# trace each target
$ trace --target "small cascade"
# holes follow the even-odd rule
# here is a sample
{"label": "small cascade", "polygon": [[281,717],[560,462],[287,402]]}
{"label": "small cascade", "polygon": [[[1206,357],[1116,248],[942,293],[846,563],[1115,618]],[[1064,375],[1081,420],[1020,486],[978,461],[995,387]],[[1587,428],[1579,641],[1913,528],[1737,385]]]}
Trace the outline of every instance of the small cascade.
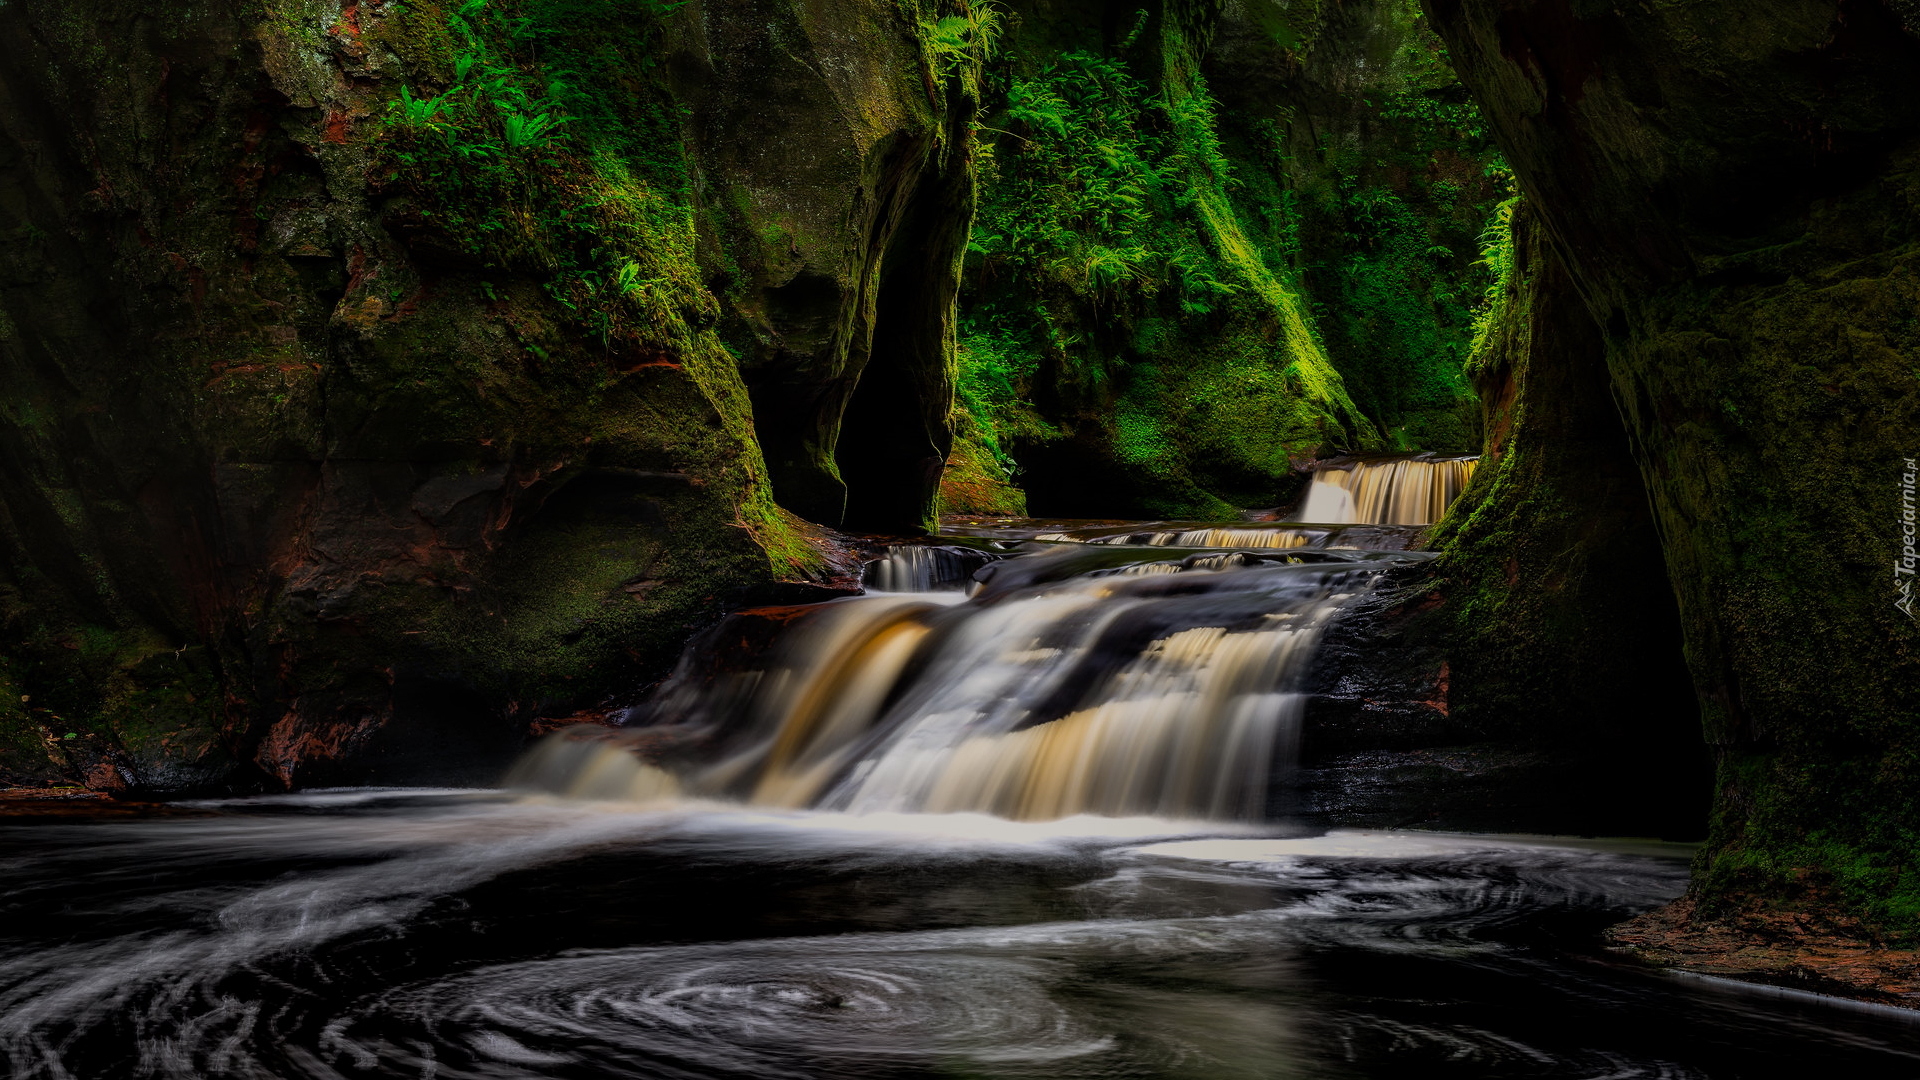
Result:
{"label": "small cascade", "polygon": [[[714,665],[711,646],[696,648],[628,730],[577,729],[552,736],[517,765],[511,784],[582,797],[647,799],[710,798],[774,807],[907,812],[982,812],[1021,820],[1086,814],[1247,819],[1263,814],[1274,772],[1292,758],[1303,700],[1300,690],[1325,625],[1395,557],[1375,554],[1214,552],[1173,560],[1078,545],[996,562],[982,571],[974,596],[921,589],[735,616],[774,626],[773,634],[727,631],[714,640],[772,640],[758,652]],[[922,586],[934,578],[907,575],[903,559],[880,580]]]}
{"label": "small cascade", "polygon": [[1040,534],[1036,539],[1057,542],[1079,542],[1110,545],[1135,545],[1190,548],[1229,548],[1286,549],[1324,546],[1330,535],[1327,530],[1313,530],[1281,526],[1207,526],[1191,528],[1174,528],[1146,531],[1111,533],[1091,536],[1065,531]]}
{"label": "small cascade", "polygon": [[862,582],[869,591],[899,593],[964,590],[969,586],[976,571],[996,557],[973,549],[921,544],[901,544],[888,548],[883,556],[866,564]]}
{"label": "small cascade", "polygon": [[1315,470],[1313,481],[1294,517],[1295,521],[1325,524],[1358,523],[1408,525],[1427,525],[1438,521],[1469,482],[1479,459],[1470,457],[1438,459],[1417,457],[1389,459],[1360,459],[1322,464]]}
{"label": "small cascade", "polygon": [[[1437,458],[1421,455],[1395,458],[1340,458],[1318,464],[1303,500],[1288,521],[1252,520],[1241,523],[1177,522],[1119,523],[1034,521],[1020,524],[1022,535],[1038,541],[1140,547],[1261,550],[1305,549],[1403,551],[1419,546],[1424,527],[1438,521],[1470,481],[1478,458]],[[970,535],[987,535],[976,527]]]}

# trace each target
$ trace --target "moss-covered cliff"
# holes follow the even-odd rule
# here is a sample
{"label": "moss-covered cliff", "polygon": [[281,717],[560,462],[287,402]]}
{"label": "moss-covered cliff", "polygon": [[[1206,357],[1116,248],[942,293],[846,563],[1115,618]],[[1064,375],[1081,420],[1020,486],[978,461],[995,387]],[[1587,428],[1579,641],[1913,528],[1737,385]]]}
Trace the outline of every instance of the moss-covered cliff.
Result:
{"label": "moss-covered cliff", "polygon": [[1622,419],[1612,400],[1604,342],[1531,203],[1515,199],[1487,251],[1499,279],[1467,368],[1484,404],[1487,441],[1474,481],[1432,535],[1443,556],[1437,566],[1433,606],[1418,636],[1444,644],[1451,718],[1484,739],[1542,749],[1559,761],[1561,794],[1583,831],[1646,831],[1691,836],[1704,818],[1709,785],[1697,707],[1684,661],[1678,612],[1662,559],[1659,536]]}
{"label": "moss-covered cliff", "polygon": [[[1435,25],[1487,117],[1599,337],[1613,392],[1650,498],[1708,739],[1720,762],[1712,835],[1698,868],[1694,918],[1767,911],[1840,912],[1866,931],[1911,939],[1920,932],[1920,879],[1906,872],[1920,845],[1915,761],[1920,761],[1920,631],[1910,610],[1906,550],[1920,408],[1920,278],[1920,27],[1905,4],[1784,0],[1758,4],[1703,0],[1624,7],[1567,0],[1428,0]],[[1529,489],[1527,501],[1557,503],[1557,482],[1519,472],[1519,454],[1499,474]],[[1457,534],[1459,559],[1474,558],[1473,518]]]}
{"label": "moss-covered cliff", "polygon": [[309,783],[497,759],[536,716],[577,708],[665,662],[704,613],[751,591],[834,580],[829,544],[777,502],[818,522],[912,529],[927,520],[946,443],[952,300],[971,202],[967,133],[983,46],[963,4],[499,0],[406,4],[283,0],[176,8],[25,0],[0,7],[0,237],[0,768],[14,778],[74,777],[106,789]]}
{"label": "moss-covered cliff", "polygon": [[1497,153],[1413,3],[1385,0],[1340,5],[1265,1],[1093,5],[1026,0],[1010,4],[998,57],[989,67],[980,169],[982,201],[963,290],[958,458],[948,503],[973,512],[1011,506],[1003,480],[1012,471],[1038,513],[1209,517],[1283,500],[1297,483],[1296,463],[1336,448],[1470,449],[1478,442],[1471,392],[1461,375],[1474,307],[1487,286],[1477,239],[1504,195]]}

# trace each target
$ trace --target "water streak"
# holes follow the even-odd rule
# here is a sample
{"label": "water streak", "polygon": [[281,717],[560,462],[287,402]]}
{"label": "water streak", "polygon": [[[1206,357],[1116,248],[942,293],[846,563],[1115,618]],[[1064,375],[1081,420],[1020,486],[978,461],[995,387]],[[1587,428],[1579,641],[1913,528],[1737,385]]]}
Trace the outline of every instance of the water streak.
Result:
{"label": "water streak", "polygon": [[1270,1080],[1277,1077],[1704,1077],[1791,1074],[1911,1075],[1909,1029],[1763,1002],[1698,994],[1632,970],[1564,960],[1567,933],[1653,907],[1684,890],[1688,848],[1420,834],[1195,828],[1144,819],[1015,823],[980,817],[635,807],[447,792],[203,803],[200,817],[0,828],[9,867],[0,896],[15,917],[0,929],[0,1074],[25,1078],[359,1078],[791,1080],[965,1075],[998,1080]]}
{"label": "water streak", "polygon": [[1314,530],[1283,526],[1201,526],[1189,528],[1172,528],[1089,536],[1079,535],[1071,531],[1060,531],[1041,534],[1037,539],[1055,542],[1080,542],[1111,545],[1137,545],[1194,548],[1290,549],[1325,546],[1330,534],[1328,530]]}
{"label": "water streak", "polygon": [[871,591],[895,593],[965,590],[977,570],[995,557],[983,552],[959,547],[916,544],[901,544],[888,549],[883,556],[866,564],[863,584]]}
{"label": "water streak", "polygon": [[1324,464],[1317,469],[1304,501],[1294,515],[1297,521],[1328,524],[1355,523],[1422,525],[1438,522],[1468,483],[1477,464],[1478,458],[1425,459],[1408,458],[1387,460],[1358,460],[1342,464]]}

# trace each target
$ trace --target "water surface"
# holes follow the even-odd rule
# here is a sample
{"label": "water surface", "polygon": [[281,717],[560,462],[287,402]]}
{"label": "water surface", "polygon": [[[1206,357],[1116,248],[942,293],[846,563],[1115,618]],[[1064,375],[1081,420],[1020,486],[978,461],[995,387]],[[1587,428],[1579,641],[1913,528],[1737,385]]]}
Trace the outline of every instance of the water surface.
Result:
{"label": "water surface", "polygon": [[1915,1027],[1896,1020],[1721,993],[1609,962],[1596,945],[1598,928],[1679,894],[1689,852],[1685,847],[1401,833],[1298,834],[1284,828],[1087,817],[1019,824],[977,814],[848,814],[679,803],[652,807],[468,792],[343,791],[198,805],[200,817],[0,823],[6,917],[0,924],[0,1068],[13,1077],[859,1078],[1614,1077],[1909,1076],[1920,1074]]}

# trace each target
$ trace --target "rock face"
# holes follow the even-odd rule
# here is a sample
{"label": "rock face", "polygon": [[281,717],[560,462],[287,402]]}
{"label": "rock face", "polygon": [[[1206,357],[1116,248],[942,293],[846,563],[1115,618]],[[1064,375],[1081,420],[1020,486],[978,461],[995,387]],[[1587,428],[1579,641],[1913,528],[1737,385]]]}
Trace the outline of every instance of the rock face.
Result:
{"label": "rock face", "polygon": [[1430,537],[1443,556],[1431,565],[1397,570],[1330,628],[1315,670],[1305,722],[1298,812],[1334,823],[1486,831],[1701,837],[1711,784],[1696,701],[1684,662],[1678,613],[1643,484],[1610,390],[1603,340],[1530,203],[1518,200],[1488,256],[1500,279],[1467,368],[1484,403],[1487,443],[1475,479]]}
{"label": "rock face", "polygon": [[[1683,658],[1679,617],[1643,484],[1610,394],[1604,343],[1530,203],[1520,202],[1511,212],[1506,240],[1488,251],[1501,282],[1468,367],[1486,410],[1487,444],[1475,479],[1431,537],[1443,555],[1430,576],[1377,598],[1386,609],[1354,627],[1381,637],[1335,655],[1331,672],[1358,689],[1328,693],[1329,703],[1365,699],[1364,709],[1328,710],[1348,741],[1384,724],[1394,739],[1373,738],[1363,753],[1327,762],[1328,779],[1391,765],[1397,778],[1366,790],[1390,824],[1430,822],[1453,828],[1699,837],[1711,785],[1695,699]],[[1392,691],[1414,673],[1414,691]]]}
{"label": "rock face", "polygon": [[779,2],[701,4],[693,30],[666,43],[676,97],[691,107],[694,184],[714,221],[715,291],[728,301],[719,331],[737,357],[752,398],[757,432],[780,504],[810,521],[878,531],[915,531],[931,522],[935,489],[948,451],[954,296],[974,208],[971,125],[987,29],[949,12],[948,38],[928,43],[926,19],[943,15],[929,2],[919,24],[904,18],[899,4],[809,5]]}
{"label": "rock face", "polygon": [[1914,761],[1920,760],[1920,628],[1905,602],[1920,390],[1920,273],[1920,28],[1909,4],[1805,0],[1619,5],[1563,0],[1425,0],[1435,26],[1493,128],[1599,336],[1612,389],[1652,504],[1707,736],[1719,760],[1713,830],[1697,884],[1701,916],[1750,904],[1843,908],[1883,934],[1920,931],[1920,885],[1906,869],[1920,820]]}
{"label": "rock face", "polygon": [[1479,448],[1478,410],[1462,370],[1472,338],[1472,309],[1488,288],[1480,244],[1508,191],[1509,177],[1481,117],[1412,0],[1358,0],[1310,5],[1269,0],[1237,0],[1225,6],[1204,67],[1221,98],[1225,147],[1238,164],[1243,198],[1266,241],[1294,263],[1331,363],[1388,448],[1470,452]]}
{"label": "rock face", "polygon": [[945,11],[877,0],[822,6],[780,2],[402,5],[306,0],[169,9],[25,1],[0,6],[0,669],[0,769],[17,781],[77,776],[96,788],[177,789],[489,775],[536,715],[564,713],[665,665],[701,618],[744,595],[848,583],[825,536],[773,501],[819,522],[912,530],[927,520],[945,447],[953,292],[971,199],[965,132],[979,48],[964,25],[930,37]]}

